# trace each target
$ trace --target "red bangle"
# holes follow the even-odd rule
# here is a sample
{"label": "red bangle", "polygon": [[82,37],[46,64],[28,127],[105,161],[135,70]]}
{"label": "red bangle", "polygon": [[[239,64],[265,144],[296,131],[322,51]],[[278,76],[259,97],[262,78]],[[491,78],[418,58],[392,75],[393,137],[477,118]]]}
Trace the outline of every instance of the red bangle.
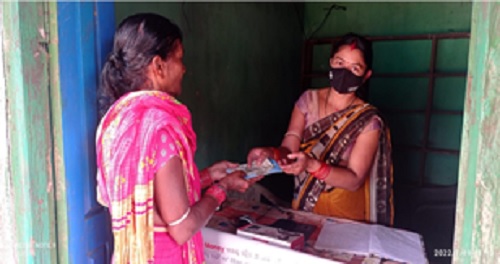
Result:
{"label": "red bangle", "polygon": [[205,195],[207,195],[211,196],[218,202],[218,206],[219,206],[223,203],[226,198],[226,190],[219,184],[215,184],[210,187],[209,187],[205,193]]}
{"label": "red bangle", "polygon": [[317,170],[310,172],[309,173],[316,178],[322,180],[326,179],[329,173],[331,168],[325,163],[324,162],[320,162],[321,164],[319,168]]}
{"label": "red bangle", "polygon": [[324,169],[324,165],[327,165],[323,162],[320,162],[320,164],[319,168],[314,171],[310,171],[309,173],[313,175],[318,173],[323,167]]}
{"label": "red bangle", "polygon": [[281,155],[281,154],[278,148],[272,147],[273,154],[273,158],[276,162],[277,161],[280,159]]}
{"label": "red bangle", "polygon": [[323,172],[320,173],[322,174],[317,174],[319,175],[315,177],[321,180],[325,180],[329,175],[332,168],[331,166],[326,165],[326,166]]}
{"label": "red bangle", "polygon": [[213,180],[210,175],[209,171],[205,169],[200,172],[200,176],[201,186],[208,186],[212,184],[213,182]]}

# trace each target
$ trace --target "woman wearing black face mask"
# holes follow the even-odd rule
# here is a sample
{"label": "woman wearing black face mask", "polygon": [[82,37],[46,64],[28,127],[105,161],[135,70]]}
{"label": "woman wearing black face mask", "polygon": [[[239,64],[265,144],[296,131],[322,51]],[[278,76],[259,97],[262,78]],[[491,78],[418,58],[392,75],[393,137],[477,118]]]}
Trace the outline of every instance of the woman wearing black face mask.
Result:
{"label": "woman wearing black face mask", "polygon": [[261,147],[252,149],[248,155],[248,163],[260,162],[269,157],[277,160],[284,172],[295,175],[295,187],[292,208],[314,212],[319,214],[388,225],[393,223],[391,143],[390,142],[389,131],[375,108],[356,95],[360,87],[371,77],[372,50],[370,42],[364,38],[355,34],[346,34],[335,44],[329,63],[331,68],[329,72],[330,87],[305,91],[298,100],[293,111],[288,130],[279,148]]}

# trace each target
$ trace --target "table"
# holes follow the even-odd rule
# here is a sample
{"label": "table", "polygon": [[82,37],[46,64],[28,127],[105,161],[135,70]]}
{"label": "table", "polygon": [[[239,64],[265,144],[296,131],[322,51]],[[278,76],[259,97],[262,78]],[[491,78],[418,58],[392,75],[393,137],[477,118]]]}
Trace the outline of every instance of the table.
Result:
{"label": "table", "polygon": [[[326,217],[307,212],[297,211],[276,206],[272,206],[259,203],[242,200],[229,200],[224,203],[221,210],[215,213],[202,231],[204,236],[205,246],[205,253],[207,264],[216,263],[284,263],[329,263],[368,264],[395,263],[397,262],[383,261],[380,258],[355,255],[347,253],[338,253],[325,250],[318,250],[313,247],[315,242],[324,223],[328,219],[341,222],[348,220]],[[291,219],[300,223],[311,224],[317,227],[307,241],[302,252],[270,245],[260,242],[247,239],[235,235],[239,216],[247,215],[254,219],[258,224],[271,224],[278,219]]]}

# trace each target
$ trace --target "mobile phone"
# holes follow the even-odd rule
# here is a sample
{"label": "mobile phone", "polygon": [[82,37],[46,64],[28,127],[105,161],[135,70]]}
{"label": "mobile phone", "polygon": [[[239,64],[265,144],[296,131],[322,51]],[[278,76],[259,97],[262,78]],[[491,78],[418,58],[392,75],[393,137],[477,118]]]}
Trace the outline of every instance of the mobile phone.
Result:
{"label": "mobile phone", "polygon": [[295,232],[303,233],[304,235],[305,241],[306,239],[307,241],[311,234],[315,231],[317,227],[315,225],[300,223],[290,219],[279,219],[269,226],[274,227],[281,228],[288,231]]}

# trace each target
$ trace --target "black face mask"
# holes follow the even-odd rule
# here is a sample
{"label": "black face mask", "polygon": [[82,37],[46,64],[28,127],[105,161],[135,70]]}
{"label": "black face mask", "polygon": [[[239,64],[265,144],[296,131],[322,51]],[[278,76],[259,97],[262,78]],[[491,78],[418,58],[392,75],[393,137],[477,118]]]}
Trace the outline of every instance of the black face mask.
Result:
{"label": "black face mask", "polygon": [[357,76],[353,74],[350,70],[343,68],[331,68],[329,72],[329,76],[330,82],[331,87],[339,93],[342,94],[350,93],[354,92],[360,87],[363,82],[363,76]]}

